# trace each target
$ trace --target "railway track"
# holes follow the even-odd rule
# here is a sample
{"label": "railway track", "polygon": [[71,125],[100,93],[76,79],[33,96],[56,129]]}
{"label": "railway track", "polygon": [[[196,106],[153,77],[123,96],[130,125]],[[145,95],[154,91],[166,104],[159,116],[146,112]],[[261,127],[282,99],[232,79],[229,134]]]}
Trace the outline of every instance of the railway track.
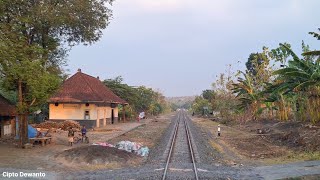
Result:
{"label": "railway track", "polygon": [[178,116],[174,129],[173,136],[171,139],[170,145],[170,149],[167,157],[163,175],[162,178],[163,180],[167,179],[168,175],[170,172],[170,165],[173,163],[191,163],[193,169],[194,175],[193,179],[199,180],[198,179],[198,175],[194,153],[194,150],[191,138],[191,134],[190,129],[188,125],[186,112],[185,112],[181,110],[178,115]]}

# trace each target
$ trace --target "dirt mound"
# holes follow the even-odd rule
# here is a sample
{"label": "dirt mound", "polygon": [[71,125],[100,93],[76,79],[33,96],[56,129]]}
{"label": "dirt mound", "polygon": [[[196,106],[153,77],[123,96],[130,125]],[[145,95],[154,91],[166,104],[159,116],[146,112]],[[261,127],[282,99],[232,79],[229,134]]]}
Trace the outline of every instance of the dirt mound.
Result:
{"label": "dirt mound", "polygon": [[259,158],[263,159],[266,158],[279,157],[284,155],[286,153],[283,149],[271,144],[267,143],[264,136],[257,136],[253,137],[242,137],[240,142],[239,139],[229,139],[228,142],[234,147],[239,150],[241,150],[239,153],[247,157],[249,157],[255,159]]}
{"label": "dirt mound", "polygon": [[303,127],[303,123],[301,122],[289,121],[287,122],[283,122],[275,123],[274,125],[277,130],[279,130],[283,131],[283,132],[292,130],[296,130]]}
{"label": "dirt mound", "polygon": [[298,131],[294,130],[286,133],[275,133],[270,135],[270,138],[274,141],[279,145],[285,145],[292,148],[295,147],[301,146],[305,146],[306,144],[306,143],[302,137],[300,135]]}
{"label": "dirt mound", "polygon": [[142,158],[136,154],[127,152],[116,148],[99,146],[95,146],[91,145],[93,146],[84,146],[71,149],[65,151],[57,155],[56,156],[57,159],[66,161],[67,163],[83,165],[83,164],[88,165],[105,165],[111,163],[118,163],[122,165],[128,164],[127,165],[134,163],[135,161],[139,161],[143,159]]}
{"label": "dirt mound", "polygon": [[280,146],[285,146],[295,150],[312,151],[320,151],[320,138],[319,140],[320,132],[320,127],[315,125],[311,125],[306,123],[294,121],[282,122],[276,121],[272,120],[274,121],[270,121],[248,122],[244,128],[251,133],[256,133],[260,129],[265,133],[260,133],[266,135],[267,140],[273,144]]}
{"label": "dirt mound", "polygon": [[278,133],[272,134],[270,135],[270,139],[276,144],[280,145],[284,145],[288,147],[293,148],[297,150],[312,151],[319,151],[320,149],[320,140],[318,137],[320,136],[320,132],[314,132],[316,133],[309,132],[307,133],[303,131],[293,130],[286,133]]}
{"label": "dirt mound", "polygon": [[58,129],[67,130],[71,127],[75,129],[80,129],[81,127],[79,123],[75,121],[71,120],[65,120],[67,121],[59,122],[59,123],[51,121],[47,121],[39,124],[34,124],[33,127],[38,128],[50,129],[53,128]]}

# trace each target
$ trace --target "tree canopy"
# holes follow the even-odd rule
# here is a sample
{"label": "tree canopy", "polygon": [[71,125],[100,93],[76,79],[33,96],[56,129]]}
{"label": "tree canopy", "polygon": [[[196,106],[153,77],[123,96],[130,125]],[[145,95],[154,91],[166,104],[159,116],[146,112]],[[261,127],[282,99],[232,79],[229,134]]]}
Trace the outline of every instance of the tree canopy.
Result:
{"label": "tree canopy", "polygon": [[0,3],[0,76],[3,87],[7,91],[12,90],[17,92],[17,109],[21,119],[20,133],[23,139],[20,141],[26,142],[27,133],[26,131],[27,125],[26,114],[33,111],[38,106],[46,101],[49,95],[55,91],[60,83],[63,76],[62,64],[64,66],[66,54],[71,47],[80,43],[85,44],[91,44],[99,40],[102,35],[102,29],[105,29],[109,23],[111,15],[111,10],[107,7],[107,3],[111,4],[113,0],[76,0],[68,1],[46,0],[31,1],[17,0],[2,0]]}
{"label": "tree canopy", "polygon": [[157,115],[166,111],[169,107],[165,100],[165,98],[161,93],[157,92],[150,88],[147,88],[143,86],[136,87],[127,85],[128,84],[123,83],[123,77],[119,76],[113,79],[107,79],[102,82],[109,88],[117,95],[128,102],[129,104],[129,112],[125,112],[130,116],[132,116],[138,113],[143,111],[145,112],[153,115]]}

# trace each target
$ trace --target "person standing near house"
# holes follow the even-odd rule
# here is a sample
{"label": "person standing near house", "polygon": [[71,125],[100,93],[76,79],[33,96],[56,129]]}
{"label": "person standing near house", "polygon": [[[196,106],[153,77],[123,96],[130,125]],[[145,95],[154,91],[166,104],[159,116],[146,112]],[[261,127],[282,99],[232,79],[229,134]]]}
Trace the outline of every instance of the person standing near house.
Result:
{"label": "person standing near house", "polygon": [[74,141],[74,132],[72,128],[73,127],[70,127],[68,133],[68,137],[69,145],[72,146]]}
{"label": "person standing near house", "polygon": [[82,136],[82,141],[83,143],[85,139],[86,141],[86,135],[87,131],[85,126],[84,124],[81,130]]}

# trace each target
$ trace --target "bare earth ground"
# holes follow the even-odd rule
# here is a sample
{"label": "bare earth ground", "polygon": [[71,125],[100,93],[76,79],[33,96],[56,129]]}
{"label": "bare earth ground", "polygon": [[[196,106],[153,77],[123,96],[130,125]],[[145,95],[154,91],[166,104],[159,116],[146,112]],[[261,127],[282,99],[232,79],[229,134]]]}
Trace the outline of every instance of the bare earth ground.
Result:
{"label": "bare earth ground", "polygon": [[[296,122],[286,122],[266,121],[250,122],[244,125],[221,125],[221,137],[217,137],[217,126],[219,123],[209,119],[197,118],[193,118],[193,121],[211,136],[211,145],[218,150],[224,155],[224,159],[225,163],[255,165],[270,165],[279,163],[300,161],[303,160],[320,160],[320,127],[308,125]],[[262,134],[257,133],[259,128],[261,130]]]}
{"label": "bare earth ground", "polygon": [[158,116],[160,117],[155,117],[151,119],[142,120],[145,121],[145,125],[143,125],[134,130],[112,139],[108,142],[115,144],[117,142],[126,140],[134,142],[139,142],[143,144],[145,146],[149,146],[147,147],[152,148],[156,145],[155,144],[159,139],[164,131],[169,125],[171,122],[170,118],[167,116]]}
{"label": "bare earth ground", "polygon": [[[320,146],[319,140],[320,134],[319,127],[306,124],[296,123],[282,123],[270,121],[251,122],[244,125],[221,125],[222,136],[217,138],[217,127],[218,123],[209,119],[197,118],[193,118],[193,122],[201,129],[203,135],[209,137],[211,145],[222,155],[217,158],[218,163],[230,165],[233,167],[255,167],[252,173],[259,174],[266,179],[280,179],[286,177],[296,177],[308,174],[311,175],[296,179],[303,179],[308,180],[319,179],[320,175],[314,175],[319,173],[320,161],[303,161],[306,160],[320,160],[319,150]],[[53,142],[47,146],[43,147],[36,145],[31,149],[20,149],[10,142],[0,141],[0,169],[13,171],[14,169],[33,170],[48,172],[63,173],[72,171],[76,173],[83,170],[88,171],[102,170],[107,169],[111,170],[130,166],[133,167],[143,165],[147,159],[134,154],[112,148],[96,146],[91,146],[87,144],[78,143],[71,147],[67,145],[67,131],[58,131],[53,134]],[[120,141],[127,140],[141,143],[151,149],[155,148],[161,137],[170,123],[170,115],[155,117],[141,121],[140,123],[133,122],[127,123],[123,123],[89,131],[88,135],[90,139],[90,143],[97,142],[104,142],[115,144]],[[262,134],[257,134],[257,129],[261,129]],[[290,162],[299,162],[295,164],[284,164]]]}
{"label": "bare earth ground", "polygon": [[[18,149],[12,141],[4,141],[0,142],[0,168],[7,168],[31,170],[36,170],[60,172],[68,171],[105,169],[112,169],[130,166],[136,166],[143,163],[145,159],[132,153],[128,153],[114,148],[91,146],[92,142],[106,142],[114,144],[123,140],[128,140],[141,143],[151,148],[155,145],[154,143],[159,139],[162,133],[168,126],[171,120],[165,116],[161,116],[143,120],[139,123],[135,122],[127,123],[120,123],[116,125],[110,125],[106,128],[95,129],[94,131],[89,130],[88,135],[91,144],[78,143],[71,147],[68,144],[66,131],[59,131],[51,133],[53,137],[52,143],[45,146],[37,145],[30,149]],[[86,163],[78,163],[81,161]],[[77,135],[81,133],[76,133]]]}

